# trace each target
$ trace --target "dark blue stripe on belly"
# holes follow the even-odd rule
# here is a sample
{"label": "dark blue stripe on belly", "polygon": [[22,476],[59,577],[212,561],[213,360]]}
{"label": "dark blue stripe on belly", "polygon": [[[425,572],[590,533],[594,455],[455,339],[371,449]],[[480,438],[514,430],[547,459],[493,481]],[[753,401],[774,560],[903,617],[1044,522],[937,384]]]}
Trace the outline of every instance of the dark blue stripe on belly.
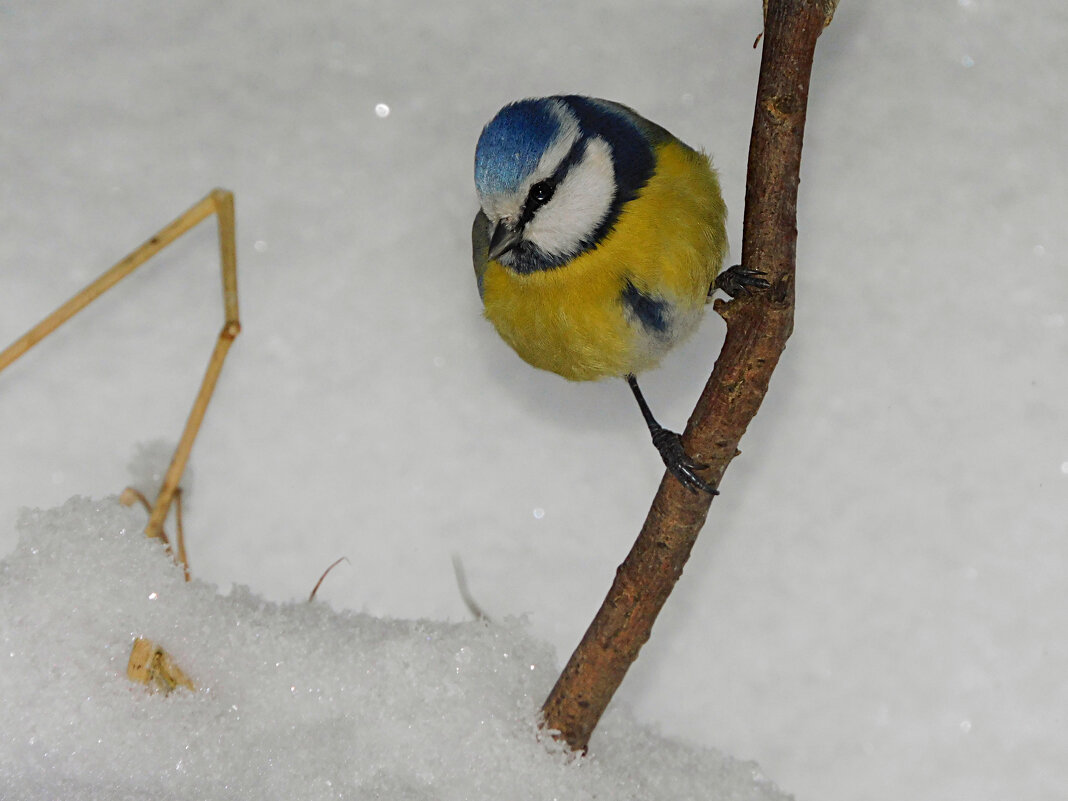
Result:
{"label": "dark blue stripe on belly", "polygon": [[628,280],[620,296],[625,308],[629,308],[645,328],[662,335],[668,331],[670,305],[666,300],[657,299],[640,291],[635,285]]}

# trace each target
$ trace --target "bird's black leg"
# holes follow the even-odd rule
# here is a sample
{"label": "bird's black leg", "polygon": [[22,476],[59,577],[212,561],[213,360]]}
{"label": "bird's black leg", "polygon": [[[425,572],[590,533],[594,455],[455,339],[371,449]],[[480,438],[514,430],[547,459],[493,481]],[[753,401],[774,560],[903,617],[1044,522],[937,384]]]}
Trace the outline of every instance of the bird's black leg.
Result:
{"label": "bird's black leg", "polygon": [[758,292],[764,291],[770,288],[770,283],[764,278],[766,274],[762,271],[749,269],[739,265],[735,265],[720,273],[709,288],[709,297],[718,289],[722,290],[733,298]]}
{"label": "bird's black leg", "polygon": [[634,375],[629,374],[625,377],[632,391],[651,434],[653,443],[659,452],[667,469],[691,492],[695,492],[699,489],[713,495],[719,494],[717,490],[697,475],[696,471],[706,469],[708,465],[697,462],[686,453],[683,447],[680,434],[664,428],[658,424],[645,400]]}

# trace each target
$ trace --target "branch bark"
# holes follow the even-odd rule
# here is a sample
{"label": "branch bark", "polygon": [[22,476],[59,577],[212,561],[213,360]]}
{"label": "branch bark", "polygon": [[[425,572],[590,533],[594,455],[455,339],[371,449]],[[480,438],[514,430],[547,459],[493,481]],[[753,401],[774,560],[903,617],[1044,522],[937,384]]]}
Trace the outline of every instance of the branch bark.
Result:
{"label": "branch bark", "polygon": [[[725,343],[683,435],[687,452],[710,467],[703,477],[718,485],[729,463],[739,452],[736,447],[765,396],[771,376],[793,328],[796,236],[796,207],[801,154],[811,68],[817,38],[833,12],[830,0],[767,0],[762,58],[749,156],[743,234],[742,265],[765,272],[772,289],[762,293],[714,304],[728,326]],[[601,715],[651,632],[652,625],[681,573],[708,512],[711,496],[688,491],[669,474],[665,474],[643,527],[601,607],[542,708],[544,726],[577,750],[584,750]]]}

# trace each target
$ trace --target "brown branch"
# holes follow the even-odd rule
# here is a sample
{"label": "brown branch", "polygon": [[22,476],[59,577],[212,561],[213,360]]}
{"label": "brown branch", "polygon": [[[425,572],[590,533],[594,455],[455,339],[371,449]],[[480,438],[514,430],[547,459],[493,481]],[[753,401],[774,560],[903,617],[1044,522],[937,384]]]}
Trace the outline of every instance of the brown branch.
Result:
{"label": "brown branch", "polygon": [[[718,485],[745,431],[766,394],[769,380],[793,328],[797,188],[810,74],[816,40],[834,9],[826,0],[770,0],[766,5],[764,43],[749,157],[741,264],[764,272],[772,285],[770,291],[714,305],[727,323],[726,339],[711,375],[683,434],[686,451],[710,467],[704,478]],[[585,749],[596,724],[651,631],[652,625],[678,578],[707,515],[712,496],[688,491],[669,474],[665,474],[643,527],[601,607],[542,708],[543,724],[576,750]]]}

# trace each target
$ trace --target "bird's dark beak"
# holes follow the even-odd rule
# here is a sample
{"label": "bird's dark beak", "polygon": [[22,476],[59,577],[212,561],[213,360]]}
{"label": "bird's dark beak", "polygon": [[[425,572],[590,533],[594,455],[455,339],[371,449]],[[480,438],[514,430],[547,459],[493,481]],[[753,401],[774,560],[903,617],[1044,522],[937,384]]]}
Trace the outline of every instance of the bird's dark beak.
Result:
{"label": "bird's dark beak", "polygon": [[488,258],[492,260],[498,259],[503,254],[515,248],[522,241],[522,226],[512,229],[503,221],[498,221],[495,226],[490,237]]}

